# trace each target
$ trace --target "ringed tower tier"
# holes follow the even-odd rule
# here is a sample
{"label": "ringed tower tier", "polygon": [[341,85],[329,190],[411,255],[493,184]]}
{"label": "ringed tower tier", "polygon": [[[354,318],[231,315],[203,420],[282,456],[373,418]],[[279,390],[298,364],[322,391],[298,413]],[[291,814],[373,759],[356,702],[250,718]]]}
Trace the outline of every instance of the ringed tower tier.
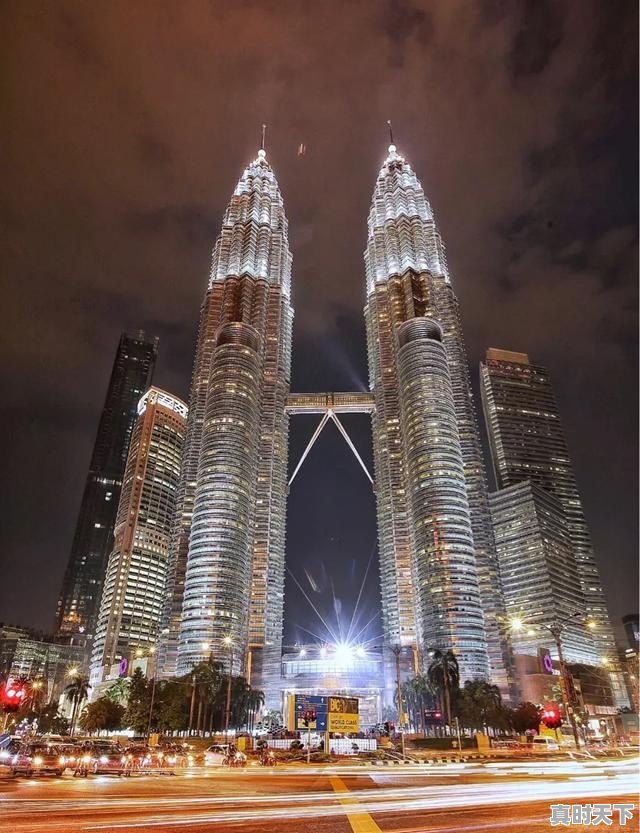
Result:
{"label": "ringed tower tier", "polygon": [[232,195],[213,252],[211,272],[201,311],[177,510],[172,534],[170,572],[159,660],[163,675],[188,673],[194,664],[212,657],[244,675],[278,704],[283,614],[288,416],[284,408],[289,390],[293,310],[290,302],[292,261],[282,195],[263,148],[244,171]]}
{"label": "ringed tower tier", "polygon": [[413,648],[416,668],[429,662],[426,654],[435,648],[452,648],[459,659],[462,680],[489,676],[508,697],[511,693],[511,658],[505,629],[501,587],[489,511],[487,485],[458,304],[451,284],[444,246],[429,202],[414,171],[392,143],[376,181],[369,217],[365,259],[367,299],[365,309],[370,380],[376,406],[372,418],[384,637],[387,647]]}

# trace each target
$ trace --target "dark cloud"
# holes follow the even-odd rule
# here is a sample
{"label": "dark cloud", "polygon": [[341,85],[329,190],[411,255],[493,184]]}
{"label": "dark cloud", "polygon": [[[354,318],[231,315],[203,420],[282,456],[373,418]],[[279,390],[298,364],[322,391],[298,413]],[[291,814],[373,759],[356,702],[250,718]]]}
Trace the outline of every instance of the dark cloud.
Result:
{"label": "dark cloud", "polygon": [[563,4],[552,0],[521,0],[521,24],[513,40],[509,60],[509,68],[515,79],[524,76],[539,74],[546,68],[553,54],[563,41],[564,19]]}
{"label": "dark cloud", "polygon": [[[392,118],[397,143],[418,172],[438,216],[461,305],[472,371],[488,345],[527,351],[553,373],[609,598],[616,618],[635,605],[636,517],[636,379],[637,9],[632,0],[568,2],[357,2],[213,4],[197,1],[84,4],[62,0],[54,4],[4,3],[3,172],[3,320],[0,359],[7,425],[2,437],[1,532],[6,584],[0,617],[49,625],[68,551],[97,420],[120,330],[144,327],[162,337],[157,382],[186,397],[199,309],[221,216],[244,165],[257,149],[262,122],[268,123],[267,146],[285,197],[294,259],[294,390],[348,389],[367,385],[362,254],[371,191],[387,143],[386,120]],[[288,530],[288,559],[297,576],[324,574],[322,600],[352,561],[363,574],[374,534],[373,498],[363,475],[336,432],[328,431],[292,488]],[[309,617],[304,603],[287,580],[288,633]],[[292,422],[291,459],[301,452],[314,427],[301,418]],[[371,455],[367,420],[353,425],[356,444]],[[356,596],[352,578],[338,594],[346,616]],[[366,604],[376,606],[375,569],[367,581]],[[32,574],[46,574],[47,580],[33,588]]]}

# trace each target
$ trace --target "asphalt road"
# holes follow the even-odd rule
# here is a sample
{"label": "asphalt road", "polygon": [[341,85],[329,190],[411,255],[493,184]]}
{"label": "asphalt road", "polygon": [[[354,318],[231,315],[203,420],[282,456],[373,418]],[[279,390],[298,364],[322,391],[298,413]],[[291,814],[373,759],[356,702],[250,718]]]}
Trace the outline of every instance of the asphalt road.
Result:
{"label": "asphalt road", "polygon": [[616,823],[601,830],[638,830],[638,758],[616,761],[541,761],[396,767],[392,770],[346,766],[305,768],[281,766],[273,770],[252,767],[242,770],[199,770],[175,776],[145,775],[124,779],[108,776],[93,776],[86,779],[0,776],[0,815],[3,831],[14,833],[78,833],[86,831],[137,831],[205,833],[241,831],[245,833],[394,833],[457,833],[461,831],[534,831],[567,830],[549,825],[550,803],[580,804],[629,802],[634,805],[634,819],[623,828]]}

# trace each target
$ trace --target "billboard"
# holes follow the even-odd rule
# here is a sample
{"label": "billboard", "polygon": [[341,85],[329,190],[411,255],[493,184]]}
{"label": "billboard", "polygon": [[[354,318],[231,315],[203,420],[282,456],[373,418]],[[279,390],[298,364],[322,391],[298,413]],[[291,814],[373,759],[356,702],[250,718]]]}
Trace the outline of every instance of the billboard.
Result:
{"label": "billboard", "polygon": [[[359,731],[359,703],[357,698],[353,698],[337,696],[321,696],[297,694],[289,698],[288,718],[287,723],[290,730],[299,731],[312,730],[323,732],[353,733]],[[315,713],[315,721],[307,720],[309,713]]]}

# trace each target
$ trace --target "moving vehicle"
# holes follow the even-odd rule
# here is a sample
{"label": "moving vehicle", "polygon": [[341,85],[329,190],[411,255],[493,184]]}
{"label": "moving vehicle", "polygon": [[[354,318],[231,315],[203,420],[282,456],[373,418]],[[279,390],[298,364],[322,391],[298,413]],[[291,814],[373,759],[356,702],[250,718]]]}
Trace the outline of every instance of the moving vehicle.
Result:
{"label": "moving vehicle", "polygon": [[214,744],[205,751],[204,758],[205,766],[217,766],[244,767],[247,763],[247,757],[241,752],[239,752],[233,744]]}
{"label": "moving vehicle", "polygon": [[560,745],[555,739],[547,736],[537,736],[533,738],[532,749],[533,752],[551,752],[560,751]]}
{"label": "moving vehicle", "polygon": [[66,758],[61,754],[62,750],[59,744],[48,744],[40,742],[29,742],[21,744],[11,760],[11,772],[15,775],[23,773],[27,776],[49,773],[61,776],[66,768]]}
{"label": "moving vehicle", "polygon": [[74,774],[86,777],[89,773],[98,774],[108,774],[129,775],[133,767],[133,757],[128,755],[120,744],[112,741],[102,740],[86,741],[78,751]]}

